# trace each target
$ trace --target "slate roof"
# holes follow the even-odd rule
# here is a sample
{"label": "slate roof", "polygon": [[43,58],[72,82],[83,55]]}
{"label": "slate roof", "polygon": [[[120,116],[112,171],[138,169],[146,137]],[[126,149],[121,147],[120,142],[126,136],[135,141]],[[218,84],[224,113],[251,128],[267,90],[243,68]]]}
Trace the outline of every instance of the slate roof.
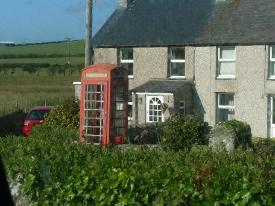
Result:
{"label": "slate roof", "polygon": [[176,92],[180,90],[191,90],[193,83],[191,80],[181,81],[183,80],[176,80],[158,79],[152,79],[141,85],[131,90],[131,92],[150,93],[172,93]]}
{"label": "slate roof", "polygon": [[275,0],[131,0],[132,2],[127,9],[117,9],[98,32],[95,36],[93,40],[94,47],[119,47],[123,46],[127,47],[162,46],[205,45],[247,45],[258,44],[275,43]]}

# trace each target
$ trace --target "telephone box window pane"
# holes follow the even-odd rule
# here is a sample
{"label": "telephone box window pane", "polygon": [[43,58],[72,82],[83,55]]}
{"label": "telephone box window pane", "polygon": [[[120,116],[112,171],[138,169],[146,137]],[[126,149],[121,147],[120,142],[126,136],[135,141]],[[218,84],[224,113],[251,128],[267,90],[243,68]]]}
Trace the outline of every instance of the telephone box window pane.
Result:
{"label": "telephone box window pane", "polygon": [[102,120],[96,119],[86,119],[86,125],[91,126],[96,126],[100,125],[100,121]]}
{"label": "telephone box window pane", "polygon": [[123,111],[116,111],[115,114],[115,118],[122,118],[124,113]]}
{"label": "telephone box window pane", "polygon": [[101,136],[102,135],[101,130],[102,132],[101,128],[92,127],[88,127],[87,130],[88,134],[89,134],[93,136]]}
{"label": "telephone box window pane", "polygon": [[124,128],[115,128],[115,135],[121,135],[125,134]]}
{"label": "telephone box window pane", "polygon": [[124,125],[124,121],[122,120],[116,119],[115,122],[115,127],[123,127]]}
{"label": "telephone box window pane", "polygon": [[115,90],[115,100],[118,101],[124,101],[125,100],[124,89],[121,87],[117,87]]}
{"label": "telephone box window pane", "polygon": [[97,142],[99,143],[103,135],[103,131],[102,129],[103,125],[104,109],[103,110],[104,96],[103,94],[104,90],[104,86],[102,85],[94,85],[90,84],[92,85],[86,85],[85,90],[86,93],[84,103],[85,107],[84,110],[85,114],[84,119],[85,124],[84,126],[85,136],[91,138],[86,140],[88,141]]}
{"label": "telephone box window pane", "polygon": [[125,109],[123,109],[124,103],[120,102],[119,102],[117,102],[116,105],[116,110],[121,111]]}

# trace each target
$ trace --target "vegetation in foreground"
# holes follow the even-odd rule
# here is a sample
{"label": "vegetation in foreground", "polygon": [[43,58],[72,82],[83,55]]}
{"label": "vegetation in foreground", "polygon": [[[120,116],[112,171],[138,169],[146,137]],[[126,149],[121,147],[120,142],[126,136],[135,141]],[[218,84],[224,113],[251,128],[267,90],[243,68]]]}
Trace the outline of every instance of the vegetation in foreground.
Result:
{"label": "vegetation in foreground", "polygon": [[194,147],[190,150],[150,149],[146,148],[134,149],[101,148],[88,145],[81,145],[73,142],[78,138],[78,132],[74,129],[51,128],[46,125],[36,126],[28,139],[13,137],[0,139],[0,152],[8,174],[9,178],[22,183],[21,187],[33,205],[256,205],[275,205],[275,146],[274,142],[259,141],[253,149],[245,150],[239,149],[230,153],[222,151],[218,152],[213,152],[207,148]]}
{"label": "vegetation in foreground", "polygon": [[[13,190],[19,188],[14,197],[20,199],[20,193],[28,197],[22,200],[33,205],[146,205],[238,205],[242,206],[249,205],[275,205],[275,142],[259,139],[254,144],[247,147],[251,140],[251,133],[249,125],[236,120],[229,121],[219,125],[219,131],[232,131],[233,146],[238,149],[230,152],[221,149],[212,151],[209,147],[197,144],[206,144],[210,127],[196,118],[175,115],[166,122],[162,124],[161,128],[155,127],[146,127],[148,137],[158,135],[163,147],[117,147],[101,148],[90,145],[77,143],[79,135],[78,131],[79,105],[75,100],[68,100],[57,106],[47,118],[46,124],[34,127],[28,139],[24,139],[20,137],[9,137],[0,139],[0,152],[8,174]],[[220,139],[218,133],[211,133],[217,140],[223,140],[223,134]]]}

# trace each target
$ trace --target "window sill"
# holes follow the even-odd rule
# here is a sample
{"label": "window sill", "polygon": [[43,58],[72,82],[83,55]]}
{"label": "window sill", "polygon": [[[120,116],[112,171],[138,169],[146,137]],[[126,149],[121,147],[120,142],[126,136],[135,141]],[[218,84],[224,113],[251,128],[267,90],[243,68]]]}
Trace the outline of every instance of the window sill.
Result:
{"label": "window sill", "polygon": [[186,79],[186,77],[184,76],[170,76],[169,79]]}
{"label": "window sill", "polygon": [[216,77],[216,79],[221,80],[236,80],[236,77],[232,75],[220,75]]}
{"label": "window sill", "polygon": [[128,75],[128,79],[134,79],[134,76],[132,75]]}
{"label": "window sill", "polygon": [[275,76],[271,76],[267,78],[269,79],[267,80],[273,80],[274,81],[275,80]]}

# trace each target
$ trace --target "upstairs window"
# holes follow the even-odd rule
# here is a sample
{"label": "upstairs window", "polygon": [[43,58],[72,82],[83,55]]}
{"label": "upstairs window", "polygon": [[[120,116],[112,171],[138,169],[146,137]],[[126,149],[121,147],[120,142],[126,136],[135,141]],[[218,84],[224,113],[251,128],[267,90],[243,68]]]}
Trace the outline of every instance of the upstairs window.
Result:
{"label": "upstairs window", "polygon": [[235,47],[219,47],[218,50],[218,78],[235,78],[235,64],[236,56]]}
{"label": "upstairs window", "polygon": [[217,96],[217,122],[220,122],[228,120],[234,119],[235,110],[234,95],[235,94],[229,93],[218,93]]}
{"label": "upstairs window", "polygon": [[122,48],[119,50],[120,60],[120,65],[128,70],[128,76],[129,78],[133,78],[133,62],[134,64],[133,55],[133,48]]}
{"label": "upstairs window", "polygon": [[271,46],[270,47],[270,61],[269,70],[270,78],[275,79],[275,45]]}
{"label": "upstairs window", "polygon": [[169,51],[170,63],[169,67],[170,75],[169,73],[170,78],[180,78],[185,77],[185,49],[183,48],[177,47],[173,47],[175,48],[170,48]]}

